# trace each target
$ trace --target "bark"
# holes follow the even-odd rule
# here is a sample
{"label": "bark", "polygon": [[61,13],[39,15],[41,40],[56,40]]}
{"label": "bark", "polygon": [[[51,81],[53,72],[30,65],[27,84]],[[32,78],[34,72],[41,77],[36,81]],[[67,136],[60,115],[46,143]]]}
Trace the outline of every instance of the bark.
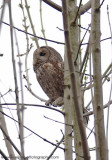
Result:
{"label": "bark", "polygon": [[[86,135],[85,128],[82,115],[82,108],[80,92],[79,83],[79,75],[74,74],[73,58],[74,59],[75,59],[78,51],[78,31],[77,26],[73,25],[74,19],[74,14],[76,17],[77,12],[75,11],[77,10],[76,7],[74,9],[74,1],[69,0],[67,6],[67,1],[63,0],[62,2],[63,6],[63,16],[64,28],[66,47],[67,53],[66,53],[68,64],[70,80],[70,87],[69,85],[70,91],[70,105],[67,107],[71,107],[73,119],[75,142],[75,148],[76,152],[77,160],[79,160],[83,158],[86,160],[89,160],[90,158],[87,141]],[[78,64],[75,65],[75,70],[79,69],[78,68]],[[65,151],[65,156],[67,156],[66,149]],[[66,111],[65,114],[66,116]],[[68,9],[69,7],[69,11]],[[66,105],[65,103],[64,105]],[[65,159],[67,159],[66,157]]]}
{"label": "bark", "polygon": [[[64,62],[64,87],[65,85],[64,94],[64,102],[65,118],[65,124],[72,124],[72,118],[74,118],[70,115],[72,115],[72,108],[70,98],[70,81],[69,70],[68,66],[67,57],[65,53]],[[69,160],[67,159],[71,160],[73,159],[72,154],[72,127],[67,125],[65,125],[65,160]]]}
{"label": "bark", "polygon": [[100,4],[100,0],[92,0],[92,5],[91,3],[92,9],[92,32],[91,30],[92,38],[92,46],[93,64],[94,82],[94,107],[95,119],[95,123],[96,141],[96,154],[97,158],[95,159],[102,160],[106,160],[108,159],[107,148],[105,133],[104,124],[103,104],[103,99],[102,84],[101,67],[101,56],[100,39],[100,34],[101,36],[100,29],[100,7],[99,9]]}

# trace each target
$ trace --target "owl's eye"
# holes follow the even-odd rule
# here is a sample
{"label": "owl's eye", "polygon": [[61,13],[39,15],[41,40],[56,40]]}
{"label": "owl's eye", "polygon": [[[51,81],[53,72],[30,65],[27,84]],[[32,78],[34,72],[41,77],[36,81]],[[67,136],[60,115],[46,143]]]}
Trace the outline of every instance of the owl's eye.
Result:
{"label": "owl's eye", "polygon": [[44,56],[46,53],[45,52],[41,52],[40,55],[40,56]]}

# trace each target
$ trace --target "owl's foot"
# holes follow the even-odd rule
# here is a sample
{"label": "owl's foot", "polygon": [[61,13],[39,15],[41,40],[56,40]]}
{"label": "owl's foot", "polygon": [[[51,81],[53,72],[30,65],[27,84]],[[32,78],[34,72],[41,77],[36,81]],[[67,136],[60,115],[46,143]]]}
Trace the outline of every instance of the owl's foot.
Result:
{"label": "owl's foot", "polygon": [[64,102],[63,101],[63,97],[59,97],[51,104],[54,106],[62,106]]}
{"label": "owl's foot", "polygon": [[46,101],[45,105],[50,106],[48,105],[52,104],[52,100],[50,99]]}

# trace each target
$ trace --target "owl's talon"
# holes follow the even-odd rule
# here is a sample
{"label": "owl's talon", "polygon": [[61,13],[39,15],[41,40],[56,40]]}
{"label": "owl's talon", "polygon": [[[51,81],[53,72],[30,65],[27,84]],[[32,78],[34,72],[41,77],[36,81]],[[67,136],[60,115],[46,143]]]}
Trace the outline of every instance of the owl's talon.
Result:
{"label": "owl's talon", "polygon": [[44,103],[46,104],[44,105],[49,106],[50,102],[49,100]]}
{"label": "owl's talon", "polygon": [[54,106],[62,106],[64,102],[63,101],[63,97],[59,97],[51,104]]}
{"label": "owl's talon", "polygon": [[50,99],[46,101],[45,104],[45,105],[50,106],[48,105],[52,104],[52,100]]}

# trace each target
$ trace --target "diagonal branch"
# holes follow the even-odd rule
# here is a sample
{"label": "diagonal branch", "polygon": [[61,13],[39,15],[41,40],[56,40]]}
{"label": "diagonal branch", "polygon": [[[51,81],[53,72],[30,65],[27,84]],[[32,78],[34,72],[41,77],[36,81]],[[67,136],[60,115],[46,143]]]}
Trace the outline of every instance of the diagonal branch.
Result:
{"label": "diagonal branch", "polygon": [[58,144],[51,153],[48,157],[47,160],[49,160],[55,152],[59,147],[59,145],[63,142],[64,138],[64,134],[63,136],[59,143]]}
{"label": "diagonal branch", "polygon": [[3,133],[6,138],[15,149],[20,156],[21,156],[21,154],[17,147],[15,145],[10,138],[6,133],[2,127],[1,125],[0,128],[1,129]]}
{"label": "diagonal branch", "polygon": [[[57,146],[57,144],[55,144],[52,142],[44,138],[29,128],[22,124],[21,124],[23,127],[38,137],[44,141],[54,146]],[[1,113],[12,120],[18,123],[20,123],[20,122],[13,118],[8,115],[2,111],[0,111],[0,113]],[[61,150],[65,150],[65,149],[59,146],[58,148],[63,149]]]}
{"label": "diagonal branch", "polygon": [[5,160],[9,160],[9,158],[7,158],[7,157],[1,149],[0,150],[0,154],[3,156],[0,158],[4,158]]}
{"label": "diagonal branch", "polygon": [[80,8],[79,15],[81,15],[88,11],[91,7],[91,0],[89,0],[87,3]]}
{"label": "diagonal branch", "polygon": [[45,3],[57,10],[61,12],[62,12],[62,7],[58,5],[50,0],[43,0]]}
{"label": "diagonal branch", "polygon": [[[9,157],[13,156],[11,157],[15,157],[15,156],[12,145],[10,144],[8,140],[7,140],[5,135],[3,133],[4,137],[6,146],[9,156]],[[7,135],[8,135],[8,131],[5,119],[4,115],[0,113],[0,128],[1,126]],[[2,106],[0,103],[0,111],[3,111]],[[16,158],[10,158],[12,160],[16,160]]]}
{"label": "diagonal branch", "polygon": [[[79,11],[79,15],[81,15],[88,11],[91,7],[91,0],[89,0],[86,4],[81,7]],[[62,12],[62,7],[58,5],[50,0],[41,0],[43,1],[50,6],[59,11]]]}

